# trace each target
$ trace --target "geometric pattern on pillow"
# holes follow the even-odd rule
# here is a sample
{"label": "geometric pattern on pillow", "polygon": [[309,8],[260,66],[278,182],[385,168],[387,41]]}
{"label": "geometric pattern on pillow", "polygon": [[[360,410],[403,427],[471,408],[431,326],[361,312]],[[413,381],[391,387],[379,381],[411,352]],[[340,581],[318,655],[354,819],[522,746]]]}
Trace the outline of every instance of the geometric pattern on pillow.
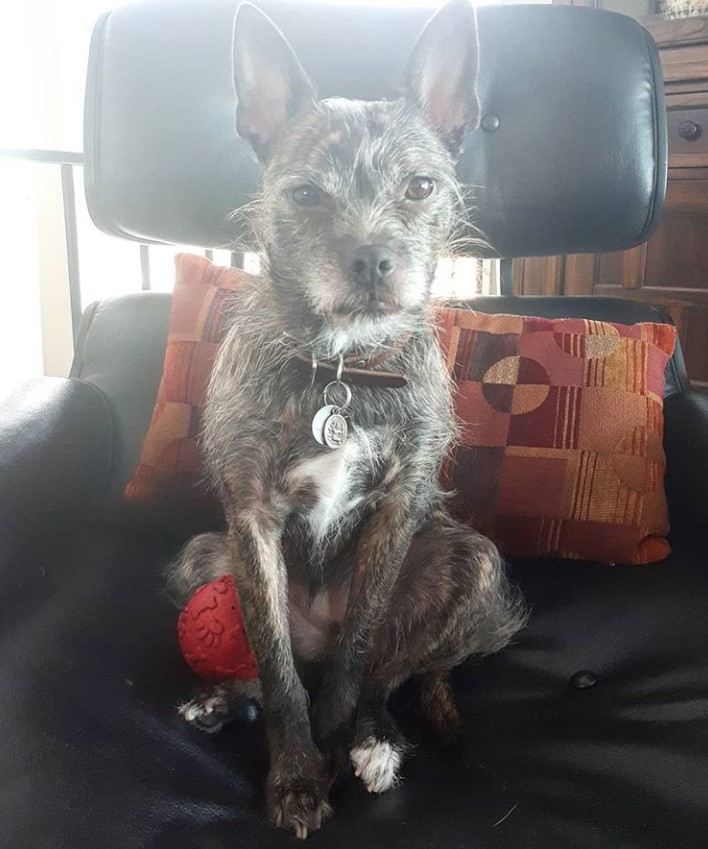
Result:
{"label": "geometric pattern on pillow", "polygon": [[143,443],[138,466],[125,491],[126,499],[134,503],[178,506],[203,503],[211,498],[202,486],[202,463],[198,444],[205,394],[214,361],[226,327],[225,314],[236,296],[248,283],[251,277],[240,269],[217,267],[205,258],[189,254],[180,254],[175,257],[176,277],[163,373],[148,433]]}
{"label": "geometric pattern on pillow", "polygon": [[[662,445],[664,372],[675,343],[675,328],[660,324],[623,325],[573,319],[559,320],[478,313],[465,309],[438,309],[435,316],[442,348],[457,390],[455,400],[461,439],[444,469],[443,485],[456,492],[449,504],[454,513],[497,541],[504,553],[635,563],[658,561],[669,553],[667,508],[663,488],[665,461]],[[202,485],[202,462],[198,443],[205,395],[215,357],[227,325],[226,316],[252,278],[242,270],[217,267],[204,257],[181,253],[176,258],[176,275],[164,369],[150,426],[142,447],[139,464],[125,491],[127,500],[147,505],[218,509],[218,504]]]}
{"label": "geometric pattern on pillow", "polygon": [[550,319],[487,314],[451,309],[438,311],[439,332],[449,371],[457,386],[455,405],[460,427],[460,443],[445,467],[445,486],[455,491],[451,509],[459,517],[494,539],[505,553],[639,564],[660,560],[671,553],[667,542],[668,514],[664,491],[663,396],[666,366],[675,346],[675,328],[662,324],[623,325],[577,319]]}

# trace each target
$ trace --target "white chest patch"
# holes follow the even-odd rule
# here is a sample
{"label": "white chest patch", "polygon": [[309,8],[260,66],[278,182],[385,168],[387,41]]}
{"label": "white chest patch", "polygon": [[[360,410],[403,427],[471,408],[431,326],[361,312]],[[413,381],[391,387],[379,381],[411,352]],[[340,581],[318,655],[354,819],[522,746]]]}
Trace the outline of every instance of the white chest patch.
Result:
{"label": "white chest patch", "polygon": [[326,451],[314,458],[303,462],[293,468],[289,475],[289,483],[293,491],[305,486],[315,488],[315,502],[307,511],[306,518],[314,539],[319,541],[334,533],[343,518],[358,506],[363,497],[358,482],[362,462],[365,462],[365,454],[360,439],[351,438],[339,449]]}

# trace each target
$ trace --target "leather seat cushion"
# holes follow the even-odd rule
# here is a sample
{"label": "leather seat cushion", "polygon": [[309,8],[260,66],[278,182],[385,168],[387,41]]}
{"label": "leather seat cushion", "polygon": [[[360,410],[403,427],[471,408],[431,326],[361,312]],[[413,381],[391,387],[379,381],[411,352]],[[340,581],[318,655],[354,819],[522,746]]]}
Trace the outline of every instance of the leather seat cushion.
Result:
{"label": "leather seat cushion", "polygon": [[[461,752],[441,751],[417,720],[415,688],[407,685],[396,697],[394,708],[415,747],[398,788],[380,797],[369,796],[353,776],[333,792],[336,818],[308,843],[314,847],[517,847],[525,849],[703,847],[708,808],[708,670],[704,656],[708,638],[708,566],[706,552],[674,540],[674,554],[666,562],[637,569],[551,561],[518,561],[513,569],[533,610],[530,626],[506,652],[479,663],[466,663],[455,675],[455,689],[467,726]],[[213,738],[184,726],[174,708],[195,683],[179,656],[175,628],[176,614],[164,596],[159,572],[183,540],[151,525],[113,521],[38,533],[14,550],[0,552],[0,716],[0,816],[2,849],[35,849],[40,846],[104,849],[223,849],[292,846],[292,837],[272,830],[263,814],[262,788],[266,765],[258,723],[239,722]],[[584,669],[596,674],[599,683],[584,690],[570,685],[571,676]]]}

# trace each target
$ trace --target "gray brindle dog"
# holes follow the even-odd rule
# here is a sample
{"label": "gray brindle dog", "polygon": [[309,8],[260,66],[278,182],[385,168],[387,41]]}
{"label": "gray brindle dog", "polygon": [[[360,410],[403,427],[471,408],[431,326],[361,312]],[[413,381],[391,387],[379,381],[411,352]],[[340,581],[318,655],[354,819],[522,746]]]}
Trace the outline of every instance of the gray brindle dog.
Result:
{"label": "gray brindle dog", "polygon": [[[449,685],[448,672],[467,657],[501,650],[524,622],[523,605],[508,584],[499,554],[491,541],[449,518],[437,480],[455,433],[451,386],[434,334],[428,302],[435,269],[461,211],[453,160],[478,117],[475,84],[478,51],[475,12],[464,0],[453,0],[432,18],[415,45],[407,72],[405,97],[388,103],[315,98],[313,87],[284,37],[266,16],[250,4],[239,7],[234,48],[238,133],[250,142],[265,169],[254,229],[261,243],[264,271],[234,311],[209,386],[203,438],[207,467],[225,508],[228,532],[203,534],[190,541],[172,568],[171,582],[183,599],[204,582],[229,572],[235,576],[248,635],[258,664],[270,759],[266,798],[273,821],[304,838],[331,814],[327,792],[346,759],[370,791],[380,793],[395,785],[407,745],[386,706],[391,693],[411,676],[421,676],[423,712],[447,738],[457,734],[460,722]],[[224,682],[181,708],[185,718],[206,730],[215,731],[229,718],[239,694],[238,684]]]}

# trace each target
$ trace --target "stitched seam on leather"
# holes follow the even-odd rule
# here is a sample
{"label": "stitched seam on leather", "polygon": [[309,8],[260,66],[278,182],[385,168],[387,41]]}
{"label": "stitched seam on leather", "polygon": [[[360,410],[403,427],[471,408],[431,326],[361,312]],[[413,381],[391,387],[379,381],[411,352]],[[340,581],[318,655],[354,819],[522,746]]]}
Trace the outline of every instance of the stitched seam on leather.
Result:
{"label": "stitched seam on leather", "polygon": [[83,373],[84,361],[84,356],[86,348],[86,343],[97,311],[100,304],[100,301],[94,301],[87,306],[82,316],[80,326],[69,376],[71,378],[81,378]]}
{"label": "stitched seam on leather", "polygon": [[658,84],[660,80],[663,87],[663,78],[660,74],[660,66],[658,66],[658,59],[655,53],[656,49],[653,40],[650,42],[651,37],[646,30],[642,27],[643,42],[651,71],[652,95],[651,101],[654,132],[653,137],[654,154],[653,159],[654,167],[653,184],[654,188],[649,209],[640,233],[640,239],[638,243],[643,243],[646,239],[656,210],[658,189],[657,182],[659,171],[659,125],[660,121],[659,112],[659,89]]}
{"label": "stitched seam on leather", "polygon": [[[683,375],[679,370],[675,358],[675,352],[669,361],[669,368],[671,369],[673,377],[673,383],[677,388],[673,391],[665,396],[665,400],[678,395],[683,394],[691,389],[690,384],[687,386]],[[677,347],[681,344],[677,333],[676,344]]]}
{"label": "stitched seam on leather", "polygon": [[89,55],[89,70],[87,80],[87,94],[84,119],[87,124],[88,108],[92,119],[90,133],[85,131],[85,177],[87,177],[86,196],[89,212],[95,224],[106,232],[119,236],[123,234],[105,222],[105,217],[99,201],[97,187],[100,183],[100,157],[101,97],[104,63],[104,48],[108,21],[112,13],[108,11],[100,18],[95,25],[91,41]]}
{"label": "stitched seam on leather", "polygon": [[[672,384],[677,387],[675,390],[669,393],[664,396],[664,402],[669,398],[682,393],[683,389],[683,383],[675,359],[675,349],[674,352],[669,360],[667,370],[671,372],[672,376]],[[675,345],[677,347],[681,344],[677,333]],[[670,319],[667,323],[675,327],[674,321]]]}

